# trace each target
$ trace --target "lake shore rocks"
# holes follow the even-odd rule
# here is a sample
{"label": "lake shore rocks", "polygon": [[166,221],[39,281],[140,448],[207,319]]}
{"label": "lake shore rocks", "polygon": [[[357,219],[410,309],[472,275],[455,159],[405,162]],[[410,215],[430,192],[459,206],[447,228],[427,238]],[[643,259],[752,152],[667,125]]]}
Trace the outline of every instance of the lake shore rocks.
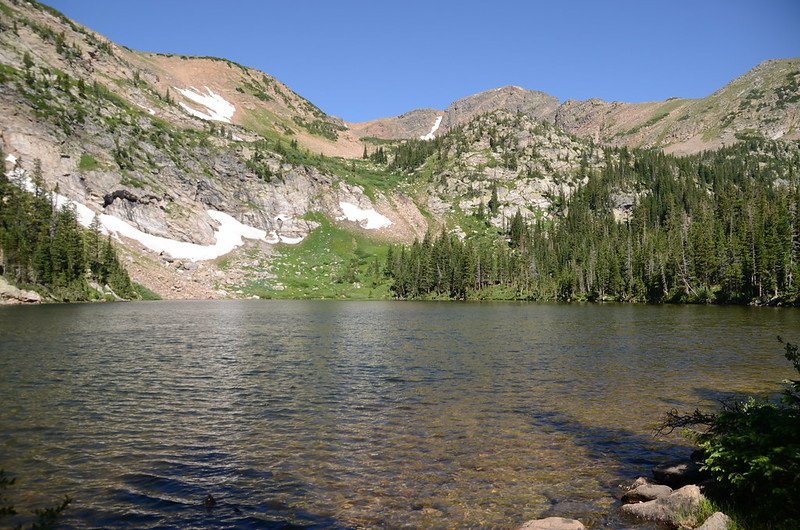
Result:
{"label": "lake shore rocks", "polygon": [[699,527],[695,530],[727,530],[732,527],[732,520],[728,516],[721,512],[715,512]]}
{"label": "lake shore rocks", "polygon": [[578,520],[559,517],[549,517],[542,519],[532,520],[525,523],[516,530],[585,530],[585,526]]}
{"label": "lake shore rocks", "polygon": [[0,275],[0,305],[5,304],[29,304],[40,303],[42,299],[38,293],[31,291],[20,289],[10,284]]}
{"label": "lake shore rocks", "polygon": [[656,482],[670,487],[674,489],[678,488],[691,484],[696,484],[709,478],[707,474],[701,471],[701,465],[691,460],[685,460],[666,463],[656,466],[652,469],[652,473]]}
{"label": "lake shore rocks", "polygon": [[674,491],[669,486],[656,484],[645,483],[637,486],[628,491],[623,494],[622,499],[623,504],[627,504],[650,501],[669,496]]}
{"label": "lake shore rocks", "polygon": [[695,485],[687,485],[664,496],[648,501],[624,505],[620,508],[621,512],[630,515],[643,519],[676,526],[689,524],[691,528],[691,521],[703,498],[699,488]]}
{"label": "lake shore rocks", "polygon": [[620,512],[628,516],[660,523],[668,527],[684,529],[693,528],[699,530],[726,530],[732,526],[732,520],[720,511],[703,520],[699,510],[705,500],[703,493],[708,488],[703,485],[713,482],[706,473],[700,471],[700,464],[694,457],[691,460],[668,463],[654,467],[652,471],[656,484],[643,477],[637,478],[622,495]]}

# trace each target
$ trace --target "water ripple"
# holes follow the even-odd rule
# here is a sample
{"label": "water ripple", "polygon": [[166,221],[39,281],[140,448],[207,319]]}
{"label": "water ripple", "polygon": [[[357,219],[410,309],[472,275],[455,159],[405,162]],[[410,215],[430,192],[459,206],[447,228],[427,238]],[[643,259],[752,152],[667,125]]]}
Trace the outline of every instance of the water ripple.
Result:
{"label": "water ripple", "polygon": [[[609,514],[618,482],[644,472],[655,462],[685,451],[677,442],[652,439],[652,427],[667,408],[713,402],[718,396],[768,389],[788,374],[773,336],[800,330],[800,311],[742,308],[586,306],[495,304],[269,302],[156,303],[0,308],[0,443],[1,465],[19,477],[15,494],[29,506],[44,506],[65,493],[76,499],[65,518],[67,528],[509,528],[529,518],[550,515],[577,516],[596,526],[618,524]],[[213,510],[202,505],[208,493],[218,500]]]}

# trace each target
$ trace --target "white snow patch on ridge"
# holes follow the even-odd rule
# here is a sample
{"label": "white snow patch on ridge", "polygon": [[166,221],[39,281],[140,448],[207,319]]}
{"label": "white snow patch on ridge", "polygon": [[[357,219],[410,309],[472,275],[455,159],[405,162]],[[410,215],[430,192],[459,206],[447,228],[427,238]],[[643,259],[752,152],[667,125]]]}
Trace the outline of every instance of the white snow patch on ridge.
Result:
{"label": "white snow patch on ridge", "polygon": [[430,132],[427,134],[419,137],[422,140],[432,140],[435,138],[434,134],[439,128],[443,118],[443,116],[438,116],[435,121]]}
{"label": "white snow patch on ridge", "polygon": [[234,105],[226,100],[220,95],[215,93],[205,85],[205,94],[192,87],[185,89],[174,87],[182,96],[191,101],[206,108],[208,112],[199,111],[180,101],[180,105],[190,114],[204,120],[219,121],[230,123],[236,109]]}
{"label": "white snow patch on ridge", "polygon": [[362,228],[369,229],[378,229],[386,227],[392,224],[389,219],[373,209],[363,209],[349,202],[340,202],[339,205],[344,215],[343,217],[338,217],[337,220],[347,220],[357,222]]}
{"label": "white snow patch on ridge", "polygon": [[[195,261],[211,260],[226,254],[243,244],[243,238],[267,241],[267,232],[251,226],[245,225],[226,213],[214,210],[207,210],[208,216],[220,224],[215,233],[215,245],[201,245],[152,235],[144,232],[127,222],[114,216],[106,214],[98,214],[85,205],[54,192],[53,196],[57,207],[70,206],[74,207],[77,215],[78,223],[89,228],[96,214],[100,222],[103,233],[111,233],[133,239],[152,251],[167,254],[173,258]],[[303,238],[279,238],[277,242],[292,244],[300,242]],[[23,183],[25,190],[32,192],[35,187],[30,178],[26,177]]]}

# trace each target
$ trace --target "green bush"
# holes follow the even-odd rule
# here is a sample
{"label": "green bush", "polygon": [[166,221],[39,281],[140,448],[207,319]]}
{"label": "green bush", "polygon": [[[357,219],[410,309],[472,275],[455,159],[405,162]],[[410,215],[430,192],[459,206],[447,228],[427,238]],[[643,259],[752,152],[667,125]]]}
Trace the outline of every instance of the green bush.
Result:
{"label": "green bush", "polygon": [[[706,426],[705,431],[694,431],[691,435],[703,453],[703,469],[709,472],[718,484],[720,498],[759,528],[797,528],[800,521],[800,505],[797,501],[797,494],[800,490],[800,380],[786,380],[782,399],[778,400],[750,397],[742,401],[725,404],[722,410],[714,414],[705,414],[697,411],[689,415],[669,414],[665,423],[668,428]],[[785,343],[785,355],[800,375],[800,355],[797,344]]]}
{"label": "green bush", "polygon": [[718,413],[710,430],[697,436],[698,445],[705,453],[704,469],[708,470],[735,504],[744,506],[753,504],[760,511],[778,514],[785,512],[785,516],[800,521],[800,511],[794,495],[800,490],[800,416],[797,411],[772,402],[750,398]]}

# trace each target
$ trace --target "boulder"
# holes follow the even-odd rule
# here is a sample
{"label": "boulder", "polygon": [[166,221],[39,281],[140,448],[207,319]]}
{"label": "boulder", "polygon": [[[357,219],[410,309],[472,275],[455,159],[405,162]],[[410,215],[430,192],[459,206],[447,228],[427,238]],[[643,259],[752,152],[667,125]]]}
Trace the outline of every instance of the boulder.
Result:
{"label": "boulder", "polygon": [[674,489],[691,484],[695,484],[708,478],[708,475],[700,470],[700,465],[691,461],[677,461],[656,466],[651,470],[657,483],[666,485]]}
{"label": "boulder", "polygon": [[42,300],[41,296],[36,292],[20,289],[12,285],[1,276],[0,277],[0,304],[23,304],[40,303]]}
{"label": "boulder", "polygon": [[653,500],[670,495],[673,490],[668,486],[664,485],[642,484],[626,492],[622,497],[622,502],[625,504],[629,504],[637,502],[644,502]]}
{"label": "boulder", "polygon": [[650,501],[624,505],[619,509],[623,513],[643,519],[678,526],[682,524],[689,523],[703,498],[699,488],[694,485],[687,485],[673,492],[667,496]]}
{"label": "boulder", "polygon": [[548,518],[528,521],[518,528],[518,530],[585,530],[585,526],[581,522],[577,520],[558,517],[550,517]]}
{"label": "boulder", "polygon": [[727,530],[732,527],[732,520],[728,516],[721,512],[715,512],[699,527],[695,530]]}

